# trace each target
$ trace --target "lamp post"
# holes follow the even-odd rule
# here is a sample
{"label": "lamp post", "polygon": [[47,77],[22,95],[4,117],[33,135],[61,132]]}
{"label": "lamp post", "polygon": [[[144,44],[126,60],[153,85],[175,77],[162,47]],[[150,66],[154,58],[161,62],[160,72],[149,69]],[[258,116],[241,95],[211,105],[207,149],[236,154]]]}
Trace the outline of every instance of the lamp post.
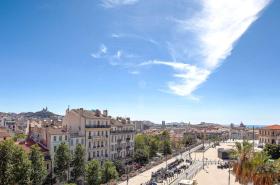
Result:
{"label": "lamp post", "polygon": [[229,161],[229,166],[228,170],[229,168],[228,173],[228,185],[230,185],[230,173],[231,163]]}

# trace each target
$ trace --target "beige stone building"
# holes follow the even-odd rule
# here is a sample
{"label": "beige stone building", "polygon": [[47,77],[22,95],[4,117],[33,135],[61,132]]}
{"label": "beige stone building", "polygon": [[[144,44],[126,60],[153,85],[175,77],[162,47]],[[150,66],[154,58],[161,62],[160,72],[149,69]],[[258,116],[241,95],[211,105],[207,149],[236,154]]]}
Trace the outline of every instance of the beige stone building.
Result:
{"label": "beige stone building", "polygon": [[67,110],[65,116],[63,120],[63,126],[66,127],[71,136],[75,136],[77,141],[77,138],[84,139],[84,144],[86,151],[86,159],[89,160],[96,159],[101,160],[109,159],[109,148],[110,126],[110,118],[106,109],[101,114],[101,110],[85,110],[81,108],[77,109]]}
{"label": "beige stone building", "polygon": [[110,144],[110,156],[112,160],[121,159],[125,159],[129,160],[133,157],[134,149],[135,126],[132,123],[129,118],[124,118],[118,117],[115,119],[111,119]]}
{"label": "beige stone building", "polygon": [[259,129],[259,143],[262,144],[280,144],[280,125],[269,125],[271,126],[267,126],[261,129]]}

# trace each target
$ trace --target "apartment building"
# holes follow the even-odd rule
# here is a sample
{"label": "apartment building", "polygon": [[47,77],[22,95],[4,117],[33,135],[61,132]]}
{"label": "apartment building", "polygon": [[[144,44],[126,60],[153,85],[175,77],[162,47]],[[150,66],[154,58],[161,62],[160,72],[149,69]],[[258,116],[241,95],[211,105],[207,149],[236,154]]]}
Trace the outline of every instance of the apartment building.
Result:
{"label": "apartment building", "polygon": [[262,144],[280,144],[280,125],[271,125],[269,126],[264,127],[260,129],[259,130],[259,143]]}
{"label": "apartment building", "polygon": [[132,123],[129,118],[124,118],[118,117],[115,119],[111,119],[110,124],[111,124],[110,137],[110,154],[111,160],[122,159],[129,159],[133,157],[134,151],[134,143],[135,131],[135,127]]}
{"label": "apartment building", "polygon": [[70,135],[74,135],[81,138],[80,139],[84,138],[84,144],[86,151],[86,159],[88,160],[97,159],[101,161],[109,159],[109,151],[110,123],[110,119],[111,119],[108,115],[108,111],[104,110],[101,114],[101,111],[97,109],[98,110],[85,110],[81,108],[79,109],[73,109],[71,110],[67,109],[65,116],[63,120],[63,126],[66,127]]}

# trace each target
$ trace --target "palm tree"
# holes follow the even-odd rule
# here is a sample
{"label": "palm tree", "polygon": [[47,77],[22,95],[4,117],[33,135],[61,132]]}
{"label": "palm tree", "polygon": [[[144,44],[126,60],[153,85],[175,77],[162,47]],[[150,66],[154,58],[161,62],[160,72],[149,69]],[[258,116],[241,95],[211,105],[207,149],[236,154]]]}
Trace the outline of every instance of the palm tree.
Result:
{"label": "palm tree", "polygon": [[275,162],[271,161],[265,152],[259,152],[253,153],[253,145],[246,141],[242,142],[244,143],[236,143],[236,148],[233,153],[233,156],[235,156],[237,160],[234,164],[233,167],[233,171],[236,176],[236,182],[237,180],[240,184],[247,185],[251,182],[255,185],[272,185],[276,183],[278,181],[280,169],[280,160],[279,160]]}
{"label": "palm tree", "polygon": [[278,179],[279,175],[279,169],[277,165],[277,164],[270,160],[266,153],[262,152],[257,152],[259,153],[255,153],[253,158],[251,161],[252,166],[251,175],[252,180],[254,185],[271,185],[275,184]]}
{"label": "palm tree", "polygon": [[247,185],[250,181],[251,183],[251,174],[252,164],[250,161],[253,155],[253,145],[247,141],[243,141],[243,143],[242,143],[237,142],[235,145],[236,148],[233,152],[233,156],[237,159],[235,163],[233,165],[233,173],[234,173],[236,177],[236,181],[240,183],[241,184]]}

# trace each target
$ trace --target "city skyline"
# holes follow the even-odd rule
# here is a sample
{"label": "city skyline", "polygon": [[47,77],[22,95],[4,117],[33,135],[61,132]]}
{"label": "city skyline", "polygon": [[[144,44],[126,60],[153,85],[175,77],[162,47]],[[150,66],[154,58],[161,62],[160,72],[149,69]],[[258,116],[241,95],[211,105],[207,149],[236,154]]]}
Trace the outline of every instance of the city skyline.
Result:
{"label": "city skyline", "polygon": [[2,72],[0,80],[1,87],[0,96],[0,112],[20,112],[37,111],[46,106],[53,112],[64,115],[68,105],[72,108],[99,109],[108,109],[113,116],[124,115],[134,120],[149,120],[159,123],[163,120],[168,122],[179,121],[199,123],[203,121],[225,124],[238,123],[267,125],[279,123],[279,88],[280,65],[277,61],[280,55],[278,51],[280,39],[278,35],[280,27],[277,21],[280,17],[280,2],[267,0],[225,1],[218,5],[211,1],[160,1],[160,7],[156,5],[159,1],[125,0],[109,0],[91,1],[87,0],[82,3],[74,1],[53,1],[44,2],[35,1],[23,2],[1,2],[0,10],[1,28],[0,57]]}

